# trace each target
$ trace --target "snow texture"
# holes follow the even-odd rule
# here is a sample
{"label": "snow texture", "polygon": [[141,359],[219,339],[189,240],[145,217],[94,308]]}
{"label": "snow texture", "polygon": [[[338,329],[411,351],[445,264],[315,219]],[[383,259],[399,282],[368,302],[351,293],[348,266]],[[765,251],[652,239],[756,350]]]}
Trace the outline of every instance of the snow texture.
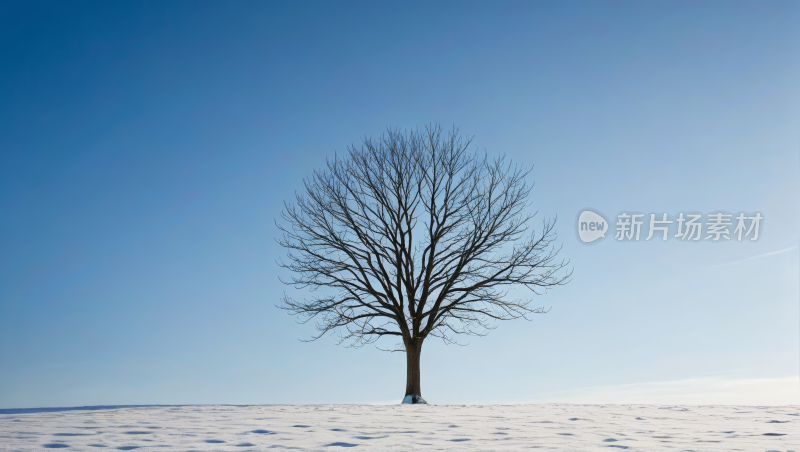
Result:
{"label": "snow texture", "polygon": [[0,410],[0,450],[29,451],[59,448],[68,451],[136,450],[141,451],[236,451],[278,449],[330,451],[354,448],[358,450],[512,450],[532,448],[577,451],[624,449],[628,451],[800,451],[800,407],[609,405],[580,405],[558,404],[448,406],[414,404],[385,406],[342,405],[196,406],[169,406],[26,410]]}

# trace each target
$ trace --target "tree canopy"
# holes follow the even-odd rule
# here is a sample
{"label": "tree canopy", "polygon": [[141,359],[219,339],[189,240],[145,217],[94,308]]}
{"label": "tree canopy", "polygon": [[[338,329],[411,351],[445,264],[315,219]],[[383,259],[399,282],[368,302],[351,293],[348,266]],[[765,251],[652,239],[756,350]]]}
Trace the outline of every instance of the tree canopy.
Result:
{"label": "tree canopy", "polygon": [[[363,346],[388,335],[401,339],[405,351],[410,343],[434,336],[450,343],[460,334],[483,335],[500,320],[523,318],[545,310],[532,304],[535,295],[568,282],[571,275],[565,261],[557,259],[560,248],[553,247],[555,220],[542,219],[538,232],[531,225],[535,213],[530,211],[531,185],[525,180],[530,171],[501,157],[492,159],[468,149],[473,139],[461,136],[457,128],[445,132],[441,126],[435,125],[407,132],[390,129],[378,139],[363,137],[360,147],[350,146],[346,154],[328,159],[326,167],[304,180],[305,191],[296,195],[295,203],[285,202],[278,242],[289,251],[279,265],[291,271],[291,278],[282,282],[314,292],[311,298],[300,300],[284,295],[280,306],[305,322],[314,319],[318,333],[314,339],[335,330],[347,346]],[[528,297],[510,298],[508,290],[517,285],[529,289]]]}

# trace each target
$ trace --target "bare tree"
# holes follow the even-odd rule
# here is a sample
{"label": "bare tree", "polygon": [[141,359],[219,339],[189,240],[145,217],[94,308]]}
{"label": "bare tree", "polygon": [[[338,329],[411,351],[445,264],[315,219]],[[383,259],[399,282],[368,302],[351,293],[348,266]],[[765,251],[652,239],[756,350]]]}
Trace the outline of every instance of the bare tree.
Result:
{"label": "bare tree", "polygon": [[393,351],[405,351],[407,360],[406,395],[421,396],[420,358],[423,341],[434,336],[452,344],[458,334],[483,335],[499,321],[522,318],[545,310],[531,307],[532,298],[514,299],[508,296],[511,286],[524,286],[533,294],[542,294],[547,288],[567,283],[571,274],[556,257],[561,248],[554,248],[554,221],[544,219],[538,234],[530,228],[529,198],[531,187],[525,180],[529,171],[507,161],[502,157],[492,160],[467,150],[473,139],[461,137],[457,128],[445,134],[440,126],[435,125],[408,132],[390,130],[378,139],[364,138],[360,147],[350,146],[345,157],[336,156],[327,162],[327,168],[305,180],[305,194],[297,194],[295,203],[285,203],[279,244],[288,249],[288,260],[279,263],[294,275],[283,283],[325,294],[299,301],[285,295],[280,306],[305,322],[315,318],[319,333],[314,340],[335,329],[342,344],[359,347],[385,336],[395,336],[403,341]]}

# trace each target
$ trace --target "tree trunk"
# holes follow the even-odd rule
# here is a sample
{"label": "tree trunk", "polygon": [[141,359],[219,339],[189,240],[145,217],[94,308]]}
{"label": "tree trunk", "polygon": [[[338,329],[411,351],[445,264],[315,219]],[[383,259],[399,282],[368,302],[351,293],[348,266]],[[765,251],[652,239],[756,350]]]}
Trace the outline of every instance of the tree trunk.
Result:
{"label": "tree trunk", "polygon": [[420,357],[421,356],[422,340],[418,338],[406,340],[405,349],[406,347],[407,367],[407,382],[405,395],[413,395],[422,396],[421,388]]}

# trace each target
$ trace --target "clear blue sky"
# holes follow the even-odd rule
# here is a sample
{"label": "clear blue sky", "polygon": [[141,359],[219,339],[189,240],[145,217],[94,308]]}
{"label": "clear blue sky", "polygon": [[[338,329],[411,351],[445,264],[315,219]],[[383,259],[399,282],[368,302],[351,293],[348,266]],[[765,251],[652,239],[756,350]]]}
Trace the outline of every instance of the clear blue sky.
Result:
{"label": "clear blue sky", "polygon": [[[255,403],[365,403],[401,399],[406,382],[403,355],[337,347],[332,339],[302,343],[313,331],[274,307],[287,287],[280,284],[275,219],[308,174],[364,135],[377,136],[387,127],[411,128],[435,121],[473,135],[476,148],[533,166],[534,204],[540,215],[557,216],[562,252],[575,269],[573,282],[536,300],[551,311],[532,320],[503,323],[487,337],[470,339],[467,347],[446,346],[431,340],[423,348],[422,395],[436,403],[497,403],[541,398],[543,394],[595,386],[701,379],[772,379],[798,377],[799,274],[800,84],[800,2],[622,2],[49,2],[0,2],[0,408],[113,404]],[[758,211],[764,215],[761,240],[752,243],[604,242],[584,247],[574,237],[574,216],[587,206],[613,217],[617,212]]]}

